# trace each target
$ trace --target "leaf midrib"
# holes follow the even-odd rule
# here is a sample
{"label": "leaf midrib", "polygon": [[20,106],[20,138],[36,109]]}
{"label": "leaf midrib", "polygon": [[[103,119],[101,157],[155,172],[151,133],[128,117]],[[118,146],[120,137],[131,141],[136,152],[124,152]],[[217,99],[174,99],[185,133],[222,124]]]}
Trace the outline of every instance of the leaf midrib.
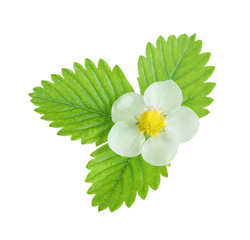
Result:
{"label": "leaf midrib", "polygon": [[97,114],[105,116],[111,118],[111,115],[107,114],[91,109],[81,106],[65,102],[52,99],[49,99],[38,96],[35,97],[37,98],[53,102],[67,105],[77,108],[80,108],[86,110],[90,112],[97,113]]}
{"label": "leaf midrib", "polygon": [[110,204],[110,200],[112,195],[116,188],[120,180],[121,182],[123,175],[127,168],[130,162],[130,158],[128,158],[125,165],[121,171],[120,169],[121,173],[118,178],[113,181],[116,181],[113,187],[111,187],[113,188],[109,190],[104,193],[105,194],[104,197],[108,192],[108,196],[103,199],[103,203],[107,201],[109,201],[109,205]]}
{"label": "leaf midrib", "polygon": [[[185,49],[182,54],[182,55],[179,60],[175,66],[175,67],[170,74],[170,79],[172,79],[175,73],[179,67],[181,63],[184,58],[187,51],[190,45],[190,41],[189,41]],[[173,54],[170,55],[173,57]]]}

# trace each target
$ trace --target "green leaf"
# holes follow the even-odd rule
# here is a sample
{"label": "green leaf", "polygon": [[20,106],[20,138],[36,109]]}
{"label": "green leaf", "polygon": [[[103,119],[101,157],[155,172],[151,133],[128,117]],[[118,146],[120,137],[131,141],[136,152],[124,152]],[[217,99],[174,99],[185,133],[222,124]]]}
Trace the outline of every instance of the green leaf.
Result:
{"label": "green leaf", "polygon": [[215,68],[206,65],[210,57],[210,53],[200,53],[202,46],[202,40],[195,41],[195,34],[190,37],[184,34],[177,38],[174,36],[170,36],[167,41],[161,36],[157,40],[156,47],[149,43],[147,44],[146,51],[146,57],[140,56],[138,66],[139,75],[138,80],[141,92],[143,94],[148,86],[157,81],[163,81],[171,79],[177,83],[181,89],[183,94],[183,101],[182,105],[193,109],[199,117],[204,117],[210,112],[204,108],[211,104],[213,100],[207,96],[213,89],[216,84],[211,82],[205,83],[212,74]]}
{"label": "green leaf", "polygon": [[90,60],[86,59],[85,64],[85,68],[81,65],[77,63],[74,64],[74,72],[68,69],[62,69],[62,76],[54,74],[51,76],[53,83],[48,81],[42,81],[42,87],[33,88],[34,92],[30,94],[32,103],[39,107],[34,110],[43,115],[41,119],[52,121],[50,127],[62,128],[58,133],[58,135],[66,136],[70,135],[72,140],[81,139],[81,143],[91,143],[96,142],[97,146],[107,141],[107,136],[113,124],[111,117],[111,110],[113,102],[118,98],[125,93],[134,91],[119,67],[116,65],[112,71],[105,61],[99,59],[98,67]]}
{"label": "green leaf", "polygon": [[144,161],[141,156],[130,158],[120,156],[115,153],[109,148],[108,143],[95,151],[90,155],[94,158],[87,164],[87,168],[92,171],[88,175],[85,181],[92,184],[88,191],[88,194],[95,194],[95,195],[92,201],[92,206],[98,206],[98,210],[101,211],[107,208],[112,212],[116,210],[122,206],[124,201],[128,208],[135,202],[137,192],[142,199],[145,199],[148,193],[149,187],[155,190],[159,187],[160,181],[160,175],[167,177],[168,175],[167,169],[165,166],[161,167],[152,166]]}

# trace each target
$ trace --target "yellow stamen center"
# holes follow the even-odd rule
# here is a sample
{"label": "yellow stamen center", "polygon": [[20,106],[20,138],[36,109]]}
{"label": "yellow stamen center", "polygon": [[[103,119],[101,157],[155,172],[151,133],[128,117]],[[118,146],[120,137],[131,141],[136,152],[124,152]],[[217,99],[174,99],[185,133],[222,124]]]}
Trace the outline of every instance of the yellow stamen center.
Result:
{"label": "yellow stamen center", "polygon": [[139,122],[136,124],[139,128],[139,133],[144,133],[149,136],[152,137],[154,137],[158,135],[163,129],[166,125],[165,118],[166,120],[166,118],[161,111],[161,107],[159,110],[153,110],[153,108],[152,106],[150,110],[147,106],[147,110],[145,112],[142,108],[143,113],[141,114],[139,118],[135,117],[135,119]]}

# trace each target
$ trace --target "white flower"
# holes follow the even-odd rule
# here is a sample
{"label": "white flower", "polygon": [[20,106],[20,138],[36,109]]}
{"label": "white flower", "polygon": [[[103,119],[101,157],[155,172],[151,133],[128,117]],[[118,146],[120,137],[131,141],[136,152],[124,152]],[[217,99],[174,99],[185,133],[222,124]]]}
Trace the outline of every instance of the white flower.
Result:
{"label": "white flower", "polygon": [[171,80],[157,82],[150,85],[146,90],[143,97],[133,92],[125,94],[115,101],[112,107],[112,119],[115,124],[110,131],[108,138],[108,143],[111,149],[116,153],[125,157],[133,157],[142,154],[143,159],[150,164],[157,166],[161,166],[169,164],[173,159],[177,152],[179,144],[189,140],[197,133],[199,126],[199,118],[190,108],[181,106],[182,102],[182,94],[181,90],[175,82]]}

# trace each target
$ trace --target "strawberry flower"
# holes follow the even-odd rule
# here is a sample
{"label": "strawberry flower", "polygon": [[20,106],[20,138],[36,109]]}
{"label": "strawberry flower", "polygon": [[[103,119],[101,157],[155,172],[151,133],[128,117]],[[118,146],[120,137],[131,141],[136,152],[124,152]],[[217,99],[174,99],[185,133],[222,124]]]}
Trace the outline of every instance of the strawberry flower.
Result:
{"label": "strawberry flower", "polygon": [[112,104],[112,120],[115,124],[110,131],[108,137],[108,143],[111,149],[116,153],[125,157],[134,157],[141,154],[144,160],[152,165],[159,166],[168,165],[174,158],[177,152],[179,144],[188,141],[197,133],[199,126],[199,118],[190,108],[182,106],[182,92],[178,85],[172,80],[157,82],[150,85],[142,96],[133,92],[124,94]]}

